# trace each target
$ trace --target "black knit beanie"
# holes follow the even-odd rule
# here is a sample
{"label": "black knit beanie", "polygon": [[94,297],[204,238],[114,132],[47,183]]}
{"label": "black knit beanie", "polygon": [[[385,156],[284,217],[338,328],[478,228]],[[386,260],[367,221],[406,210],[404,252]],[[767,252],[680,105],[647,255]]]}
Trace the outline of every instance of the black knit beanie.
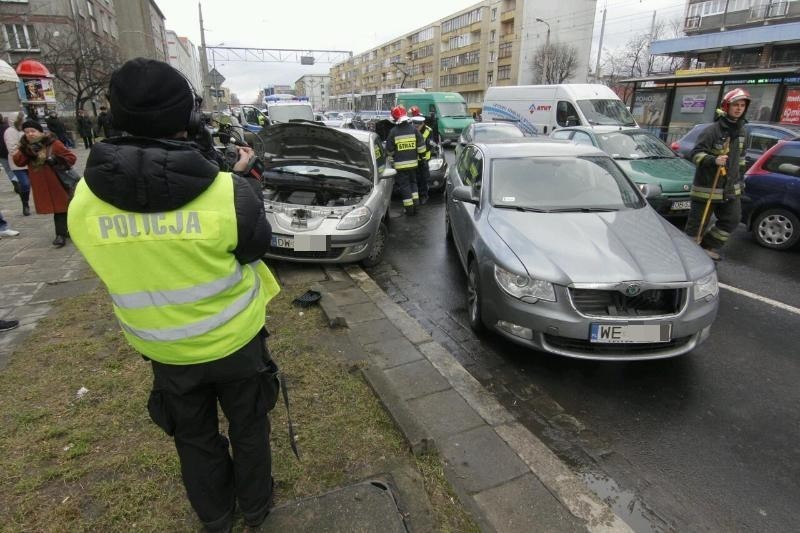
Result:
{"label": "black knit beanie", "polygon": [[22,131],[23,131],[27,128],[33,128],[43,133],[43,128],[41,124],[37,121],[33,120],[27,120],[23,122],[22,127]]}
{"label": "black knit beanie", "polygon": [[186,129],[191,112],[195,105],[194,94],[189,81],[176,69],[164,62],[143,58],[136,58],[128,61],[112,74],[109,89],[109,96],[113,126],[134,135],[157,138],[170,136]]}

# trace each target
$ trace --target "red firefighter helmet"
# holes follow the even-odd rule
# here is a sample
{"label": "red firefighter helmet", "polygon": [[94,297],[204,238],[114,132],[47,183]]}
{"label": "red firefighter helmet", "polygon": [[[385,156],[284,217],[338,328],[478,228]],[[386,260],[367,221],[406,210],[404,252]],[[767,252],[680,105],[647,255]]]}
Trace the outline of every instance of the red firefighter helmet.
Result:
{"label": "red firefighter helmet", "polygon": [[407,117],[406,110],[403,105],[399,105],[392,108],[391,113],[391,117],[393,121],[398,122],[402,117]]}
{"label": "red firefighter helmet", "polygon": [[422,116],[421,109],[417,106],[415,105],[410,107],[409,112],[409,116],[414,117],[418,116]]}
{"label": "red firefighter helmet", "polygon": [[730,91],[725,94],[722,100],[720,107],[724,113],[728,114],[729,106],[730,104],[737,101],[744,100],[746,101],[746,105],[745,112],[749,106],[751,99],[750,95],[747,91],[743,89],[738,88]]}

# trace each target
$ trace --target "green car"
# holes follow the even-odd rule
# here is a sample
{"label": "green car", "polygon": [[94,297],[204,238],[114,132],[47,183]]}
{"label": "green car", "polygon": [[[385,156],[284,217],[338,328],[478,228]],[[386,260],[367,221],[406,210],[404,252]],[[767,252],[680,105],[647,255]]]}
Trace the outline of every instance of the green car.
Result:
{"label": "green car", "polygon": [[557,129],[551,134],[551,138],[569,140],[575,143],[592,145],[598,147],[612,157],[629,179],[638,185],[653,184],[661,187],[661,194],[648,200],[653,208],[662,216],[672,218],[687,217],[690,206],[690,191],[695,170],[694,164],[678,156],[664,143],[657,137],[639,128],[626,128],[570,127]]}

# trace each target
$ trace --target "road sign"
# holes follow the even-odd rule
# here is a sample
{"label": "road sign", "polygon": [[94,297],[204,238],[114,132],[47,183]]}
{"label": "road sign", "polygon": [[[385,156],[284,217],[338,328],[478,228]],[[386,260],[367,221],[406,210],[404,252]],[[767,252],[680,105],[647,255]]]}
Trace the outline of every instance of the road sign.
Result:
{"label": "road sign", "polygon": [[225,77],[220,74],[216,69],[212,68],[212,69],[209,73],[209,79],[212,85],[218,87],[224,83]]}

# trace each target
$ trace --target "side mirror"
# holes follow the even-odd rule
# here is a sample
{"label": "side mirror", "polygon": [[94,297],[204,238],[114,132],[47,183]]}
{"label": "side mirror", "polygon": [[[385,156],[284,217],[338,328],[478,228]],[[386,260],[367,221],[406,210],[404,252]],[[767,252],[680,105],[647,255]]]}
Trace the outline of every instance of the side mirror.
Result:
{"label": "side mirror", "polygon": [[658,197],[662,195],[662,187],[658,184],[640,184],[639,186],[640,190],[646,199],[652,199]]}
{"label": "side mirror", "polygon": [[468,186],[458,186],[453,189],[452,193],[453,199],[460,201],[473,204],[478,204],[478,199],[473,193],[473,189]]}
{"label": "side mirror", "polygon": [[392,178],[396,176],[397,172],[394,168],[386,167],[381,173],[380,175],[380,179],[387,179]]}

